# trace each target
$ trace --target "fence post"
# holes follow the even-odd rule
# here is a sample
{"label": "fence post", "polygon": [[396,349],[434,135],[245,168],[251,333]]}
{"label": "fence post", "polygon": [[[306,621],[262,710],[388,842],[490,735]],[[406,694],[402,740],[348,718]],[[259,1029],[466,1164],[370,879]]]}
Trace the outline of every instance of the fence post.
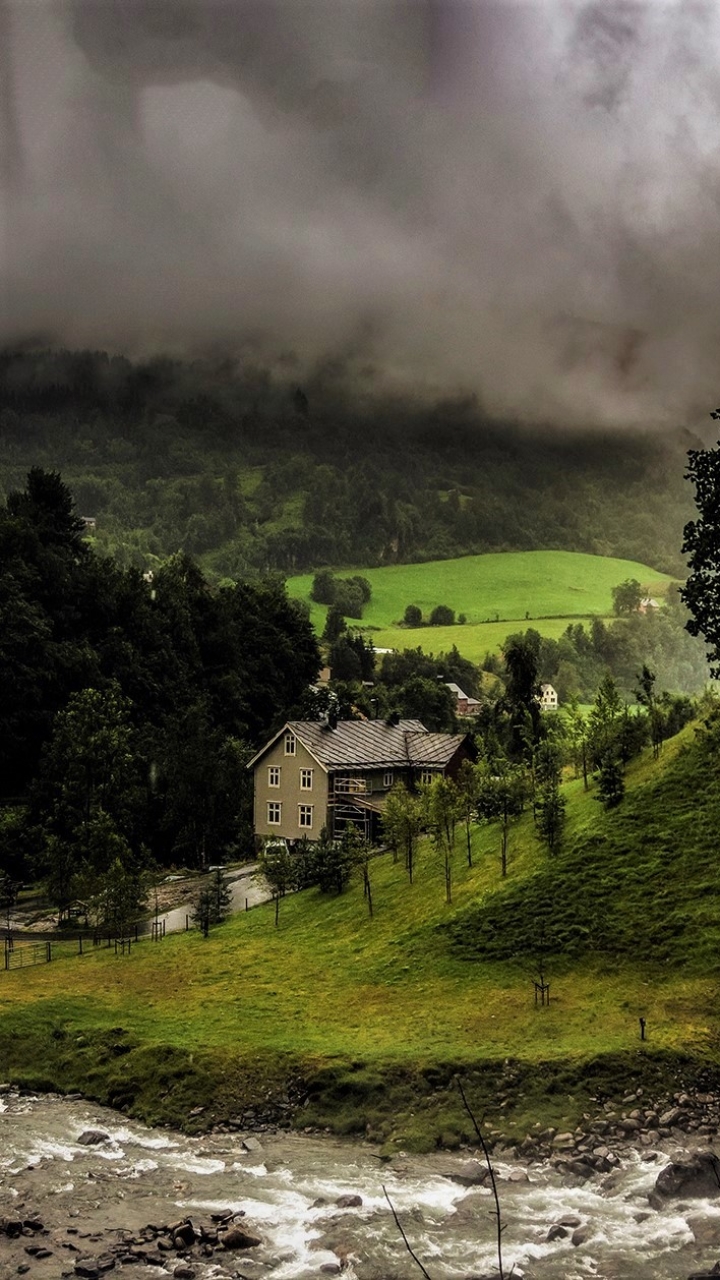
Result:
{"label": "fence post", "polygon": [[7,971],[9,969],[10,961],[10,956],[9,939],[5,938],[4,959],[4,966]]}
{"label": "fence post", "polygon": [[188,931],[190,926],[189,925],[189,917],[186,913],[186,923],[185,927],[186,931]]}
{"label": "fence post", "polygon": [[46,944],[46,957],[48,964],[52,958],[51,946],[51,942],[49,940]]}
{"label": "fence post", "polygon": [[78,954],[81,955],[83,954],[83,942],[82,935],[79,935],[78,940],[79,947]]}
{"label": "fence post", "polygon": [[167,919],[163,918],[162,925],[162,935],[164,939],[166,932],[166,920]]}

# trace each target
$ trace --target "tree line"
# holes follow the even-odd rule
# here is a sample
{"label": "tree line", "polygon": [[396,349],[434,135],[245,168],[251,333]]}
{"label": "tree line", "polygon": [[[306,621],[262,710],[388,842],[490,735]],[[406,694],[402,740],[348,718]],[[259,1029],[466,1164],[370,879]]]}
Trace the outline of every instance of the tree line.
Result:
{"label": "tree line", "polygon": [[290,573],[328,565],[410,562],[492,551],[554,548],[628,557],[679,574],[683,568],[678,551],[691,503],[682,483],[682,465],[688,441],[680,435],[652,440],[627,433],[622,438],[554,433],[549,426],[540,434],[489,417],[471,399],[436,403],[386,397],[347,383],[339,369],[318,369],[299,389],[290,374],[259,368],[248,361],[182,361],[159,357],[137,363],[101,352],[30,350],[0,352],[0,486],[6,493],[22,484],[28,465],[60,469],[74,490],[81,514],[95,518],[97,547],[124,566],[148,568],[180,550],[202,559],[210,578],[239,580],[272,570]]}

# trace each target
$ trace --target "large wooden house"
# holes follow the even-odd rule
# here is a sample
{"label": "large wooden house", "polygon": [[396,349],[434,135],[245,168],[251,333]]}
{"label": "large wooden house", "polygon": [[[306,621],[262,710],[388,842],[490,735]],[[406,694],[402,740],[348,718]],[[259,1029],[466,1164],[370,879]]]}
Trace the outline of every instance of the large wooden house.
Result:
{"label": "large wooden house", "polygon": [[291,843],[303,837],[316,841],[324,827],[335,838],[351,822],[368,839],[379,838],[382,813],[389,791],[400,779],[411,789],[439,774],[455,777],[464,759],[474,759],[474,749],[468,735],[430,732],[418,720],[360,721],[337,721],[331,718],[326,722],[289,721],[247,765],[254,770],[254,829],[257,836],[267,839],[283,838]]}

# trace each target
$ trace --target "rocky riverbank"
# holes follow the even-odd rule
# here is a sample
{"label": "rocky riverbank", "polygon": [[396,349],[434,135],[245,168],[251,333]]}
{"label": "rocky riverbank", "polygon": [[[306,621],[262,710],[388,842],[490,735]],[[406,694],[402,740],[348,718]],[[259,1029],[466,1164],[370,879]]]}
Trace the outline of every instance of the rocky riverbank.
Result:
{"label": "rocky riverbank", "polygon": [[[194,1137],[149,1129],[79,1100],[25,1095],[10,1090],[0,1101],[0,1276],[28,1275],[34,1280],[79,1276],[91,1280],[117,1270],[140,1276],[174,1275],[179,1280],[262,1280],[301,1280],[342,1273],[350,1280],[407,1280],[417,1272],[399,1237],[383,1194],[386,1187],[409,1235],[434,1280],[473,1280],[494,1274],[494,1233],[489,1175],[481,1154],[473,1149],[383,1160],[372,1144],[287,1134],[260,1123],[253,1134],[227,1130]],[[507,1269],[529,1280],[560,1280],[588,1274],[621,1280],[679,1280],[711,1274],[720,1257],[720,1189],[710,1131],[717,1106],[714,1096],[684,1094],[652,1101],[629,1095],[615,1117],[603,1104],[574,1134],[543,1131],[514,1146],[495,1138],[492,1158],[502,1206]]]}

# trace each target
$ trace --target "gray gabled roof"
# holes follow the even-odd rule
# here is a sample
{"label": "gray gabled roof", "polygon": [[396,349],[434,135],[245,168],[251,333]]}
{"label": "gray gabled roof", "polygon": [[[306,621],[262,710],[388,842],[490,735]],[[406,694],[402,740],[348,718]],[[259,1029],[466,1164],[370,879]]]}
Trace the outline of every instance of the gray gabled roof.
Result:
{"label": "gray gabled roof", "polygon": [[[428,732],[419,720],[401,720],[396,726],[379,720],[375,721],[339,721],[333,730],[321,722],[288,722],[279,733],[291,731],[322,767],[329,771],[342,768],[442,768],[448,764],[465,738],[464,734],[453,735]],[[250,762],[250,766],[255,764],[281,734],[277,734]]]}

